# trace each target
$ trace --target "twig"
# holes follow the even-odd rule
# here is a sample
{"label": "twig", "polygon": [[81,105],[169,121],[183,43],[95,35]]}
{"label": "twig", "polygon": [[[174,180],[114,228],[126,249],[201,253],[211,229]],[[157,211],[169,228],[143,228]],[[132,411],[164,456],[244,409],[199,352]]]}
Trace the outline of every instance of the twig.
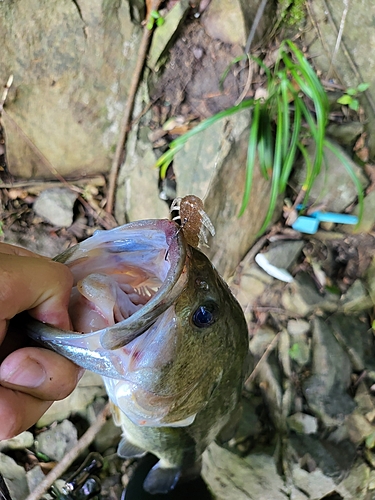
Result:
{"label": "twig", "polygon": [[340,45],[345,25],[345,23],[349,8],[349,0],[344,0],[344,8],[341,19],[339,31],[337,36],[336,43],[332,56],[329,69],[327,75],[327,80],[331,79],[330,78],[331,73]]}
{"label": "twig", "polygon": [[134,105],[135,98],[146,57],[152,32],[147,26],[149,19],[151,19],[151,12],[154,10],[158,10],[161,0],[154,0],[149,11],[147,21],[143,29],[143,34],[138,53],[137,62],[133,75],[129,91],[128,99],[124,111],[121,122],[120,133],[109,176],[108,183],[107,203],[105,208],[107,213],[112,214],[114,206],[115,191],[116,187],[118,172],[121,164],[124,158],[124,149],[129,127],[130,120]]}
{"label": "twig", "polygon": [[91,443],[95,438],[97,434],[110,416],[111,415],[109,402],[100,413],[96,420],[79,440],[73,449],[68,452],[64,457],[56,466],[25,500],[39,500],[47,491],[52,485],[68,468],[76,459]]}
{"label": "twig", "polygon": [[0,117],[1,117],[3,110],[3,108],[7,98],[9,90],[13,82],[13,75],[10,75],[4,89],[0,102]]}
{"label": "twig", "polygon": [[281,332],[282,331],[279,331],[268,346],[258,362],[254,368],[254,369],[246,381],[245,384],[247,384],[255,379],[256,375],[257,376],[261,366],[267,359],[270,354],[276,345],[279,339]]}
{"label": "twig", "polygon": [[251,28],[247,41],[245,48],[245,54],[249,54],[250,50],[255,34],[257,28],[261,19],[268,0],[262,0],[262,1],[258,8]]}

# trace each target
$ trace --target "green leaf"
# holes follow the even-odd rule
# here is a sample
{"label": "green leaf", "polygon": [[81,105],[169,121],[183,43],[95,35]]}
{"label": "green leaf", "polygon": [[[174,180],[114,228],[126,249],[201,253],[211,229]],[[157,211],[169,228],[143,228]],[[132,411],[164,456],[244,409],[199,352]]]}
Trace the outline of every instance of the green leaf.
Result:
{"label": "green leaf", "polygon": [[165,19],[164,18],[160,16],[156,21],[157,26],[161,26],[165,23]]}
{"label": "green leaf", "polygon": [[362,83],[360,84],[359,84],[357,88],[358,92],[363,92],[365,91],[369,88],[370,84],[368,83]]}
{"label": "green leaf", "polygon": [[337,103],[345,105],[349,105],[353,100],[353,98],[349,95],[345,94],[338,99],[337,98]]}
{"label": "green leaf", "polygon": [[355,111],[358,111],[359,107],[359,101],[357,99],[353,99],[349,104],[349,108]]}
{"label": "green leaf", "polygon": [[348,88],[345,93],[349,95],[350,96],[355,96],[358,92],[359,91],[355,88]]}

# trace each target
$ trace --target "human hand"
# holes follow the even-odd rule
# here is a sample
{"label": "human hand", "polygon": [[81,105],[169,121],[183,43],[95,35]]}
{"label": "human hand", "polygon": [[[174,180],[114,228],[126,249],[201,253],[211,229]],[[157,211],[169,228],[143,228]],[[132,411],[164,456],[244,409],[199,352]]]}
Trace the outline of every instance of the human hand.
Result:
{"label": "human hand", "polygon": [[[70,361],[55,353],[46,349],[37,347],[23,347],[9,353],[0,366],[0,440],[11,438],[33,425],[54,401],[66,397],[74,388],[82,371]],[[7,332],[9,321],[17,314],[23,311],[28,311],[30,315],[39,320],[63,329],[70,329],[70,321],[67,309],[73,280],[70,270],[65,266],[18,247],[0,242],[0,358],[5,356],[5,344],[12,340],[12,333]]]}

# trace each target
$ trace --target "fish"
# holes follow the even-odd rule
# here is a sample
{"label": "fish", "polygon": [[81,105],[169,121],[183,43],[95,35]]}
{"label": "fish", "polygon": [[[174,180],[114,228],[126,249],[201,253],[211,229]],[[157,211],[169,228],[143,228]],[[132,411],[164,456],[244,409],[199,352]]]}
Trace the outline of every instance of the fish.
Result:
{"label": "fish", "polygon": [[118,448],[119,457],[140,457],[149,451],[159,459],[144,481],[144,489],[150,493],[168,493],[180,481],[193,479],[200,474],[202,453],[238,413],[243,385],[249,370],[248,330],[242,309],[228,287],[204,253],[187,242],[180,225],[170,219],[151,219],[132,222],[110,230],[99,230],[91,237],[62,253],[54,259],[68,266],[75,278],[69,308],[73,331],[62,330],[29,317],[25,326],[27,332],[34,340],[70,359],[78,365],[101,375],[110,399],[114,422],[123,429]]}

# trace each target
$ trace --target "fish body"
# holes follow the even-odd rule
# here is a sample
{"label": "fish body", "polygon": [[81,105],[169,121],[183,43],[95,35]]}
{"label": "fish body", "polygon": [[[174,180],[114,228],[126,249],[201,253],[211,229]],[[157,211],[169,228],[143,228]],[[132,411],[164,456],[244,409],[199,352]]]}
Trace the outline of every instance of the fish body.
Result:
{"label": "fish body", "polygon": [[123,437],[117,452],[124,458],[140,456],[146,452],[154,453],[160,459],[146,477],[144,488],[151,493],[165,493],[172,489],[180,478],[190,479],[199,474],[202,453],[231,419],[239,404],[243,382],[248,370],[248,330],[241,307],[205,255],[186,243],[183,233],[175,222],[167,220],[149,220],[131,223],[109,231],[101,231],[56,258],[70,267],[75,279],[70,308],[74,332],[65,332],[32,319],[28,320],[27,330],[32,337],[82,366],[102,375],[112,404],[115,423],[123,428]]}

